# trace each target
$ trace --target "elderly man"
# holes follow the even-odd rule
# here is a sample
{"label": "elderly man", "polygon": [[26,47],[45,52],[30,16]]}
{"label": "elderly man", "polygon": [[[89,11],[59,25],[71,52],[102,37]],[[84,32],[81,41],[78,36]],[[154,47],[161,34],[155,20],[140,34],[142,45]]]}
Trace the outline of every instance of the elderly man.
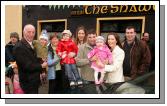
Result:
{"label": "elderly man", "polygon": [[80,70],[81,77],[83,80],[87,82],[94,81],[94,71],[90,66],[90,62],[87,56],[88,52],[92,50],[95,45],[96,38],[96,34],[94,30],[92,30],[92,29],[88,31],[87,41],[84,45],[83,43],[79,48],[79,50],[76,60],[77,66],[79,67],[81,71]]}
{"label": "elderly man", "polygon": [[44,69],[47,65],[47,62],[45,62],[41,64],[40,63],[38,59],[35,51],[34,50],[34,46],[33,48],[32,42],[34,38],[35,34],[35,27],[33,25],[29,24],[26,24],[23,31],[23,37],[19,43],[18,42],[14,49],[15,58],[18,66],[19,76],[20,83],[21,87],[23,90],[25,94],[37,94],[38,92],[38,88],[40,84],[40,74],[43,67]]}

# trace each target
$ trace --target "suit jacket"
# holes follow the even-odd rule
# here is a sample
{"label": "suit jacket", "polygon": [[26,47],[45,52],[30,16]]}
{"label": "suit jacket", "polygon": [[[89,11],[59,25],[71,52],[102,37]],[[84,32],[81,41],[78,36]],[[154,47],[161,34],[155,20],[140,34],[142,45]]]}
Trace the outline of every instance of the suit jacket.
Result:
{"label": "suit jacket", "polygon": [[42,69],[42,67],[40,63],[38,58],[37,57],[36,53],[31,47],[29,43],[23,38],[14,48],[14,54],[18,67],[19,76],[20,84],[23,90],[26,91],[34,87],[39,87],[40,81],[40,73]]}

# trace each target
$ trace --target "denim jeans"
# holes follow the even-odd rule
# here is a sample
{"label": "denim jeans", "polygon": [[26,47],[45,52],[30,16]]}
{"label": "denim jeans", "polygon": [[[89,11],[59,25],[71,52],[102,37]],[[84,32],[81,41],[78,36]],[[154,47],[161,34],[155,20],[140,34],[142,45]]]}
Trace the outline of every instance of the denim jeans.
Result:
{"label": "denim jeans", "polygon": [[76,65],[77,64],[64,64],[65,68],[65,73],[67,74],[69,82],[70,81],[77,81],[81,80],[81,79],[78,72]]}

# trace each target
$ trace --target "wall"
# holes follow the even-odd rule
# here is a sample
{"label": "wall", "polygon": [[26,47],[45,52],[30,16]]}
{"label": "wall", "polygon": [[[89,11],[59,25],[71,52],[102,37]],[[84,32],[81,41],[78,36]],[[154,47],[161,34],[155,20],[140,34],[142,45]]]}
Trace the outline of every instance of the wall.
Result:
{"label": "wall", "polygon": [[18,33],[20,38],[22,37],[22,6],[20,5],[6,5],[5,8],[5,43],[8,43],[10,40],[10,33],[12,32],[16,32]]}

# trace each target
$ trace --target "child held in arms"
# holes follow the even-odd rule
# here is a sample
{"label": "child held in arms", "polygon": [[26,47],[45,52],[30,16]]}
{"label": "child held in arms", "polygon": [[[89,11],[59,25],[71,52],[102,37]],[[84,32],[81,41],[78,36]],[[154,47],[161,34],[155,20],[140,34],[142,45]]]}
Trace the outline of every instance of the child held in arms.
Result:
{"label": "child held in arms", "polygon": [[77,45],[72,41],[71,36],[72,38],[72,32],[71,34],[70,30],[64,30],[62,33],[62,38],[58,44],[56,51],[56,53],[60,56],[61,60],[61,64],[64,65],[65,71],[67,75],[68,79],[70,83],[70,86],[79,85],[81,85],[83,83],[79,75],[76,65],[75,56],[77,55],[78,49]]}
{"label": "child held in arms", "polygon": [[[39,38],[39,40],[34,40],[33,43],[35,52],[36,50],[37,56],[38,57],[40,62],[43,63],[45,61],[47,61],[48,49],[47,47],[48,43],[48,35],[46,30],[42,30],[41,34]],[[45,67],[42,71],[41,69],[42,73],[40,74],[41,84],[45,84],[46,82],[46,74],[47,72]]]}
{"label": "child held in arms", "polygon": [[[93,50],[90,51],[87,56],[88,56],[88,60],[89,58],[91,62],[91,68],[95,69],[94,70],[94,72],[95,84],[99,84],[103,83],[103,80],[105,75],[104,68],[105,64],[112,64],[112,54],[110,50],[105,43],[104,38],[102,36],[98,36],[96,39],[96,45],[93,49]],[[98,78],[98,74],[101,73],[100,78],[99,80]]]}

